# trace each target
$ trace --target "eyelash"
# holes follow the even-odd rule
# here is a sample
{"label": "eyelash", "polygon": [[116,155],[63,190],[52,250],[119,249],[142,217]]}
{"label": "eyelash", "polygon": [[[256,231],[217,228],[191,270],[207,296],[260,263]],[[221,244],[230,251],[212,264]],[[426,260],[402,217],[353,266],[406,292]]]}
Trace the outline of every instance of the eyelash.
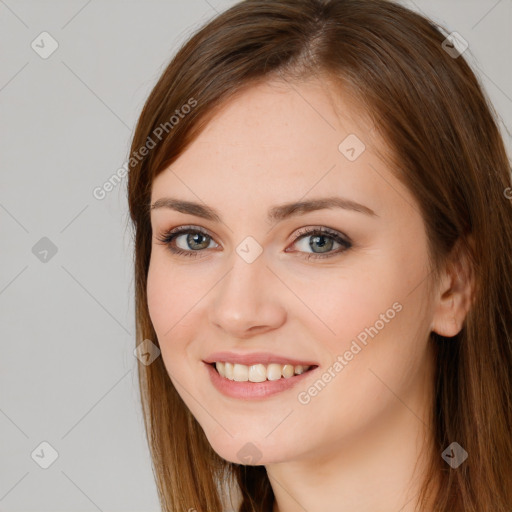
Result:
{"label": "eyelash", "polygon": [[[297,233],[297,237],[293,243],[297,243],[300,239],[310,236],[320,235],[332,239],[340,244],[342,248],[325,254],[313,253],[307,253],[307,256],[301,256],[307,260],[312,259],[322,259],[332,257],[348,250],[352,247],[352,243],[345,235],[343,236],[336,231],[323,227],[316,228],[303,228]],[[167,246],[171,253],[181,256],[192,257],[196,257],[204,250],[188,251],[173,247],[172,244],[177,237],[183,234],[201,234],[212,240],[214,239],[204,230],[200,228],[192,226],[184,226],[179,228],[175,228],[164,232],[156,238],[162,243]],[[305,253],[297,251],[301,254]]]}
{"label": "eyelash", "polygon": [[312,259],[321,259],[333,257],[349,250],[352,246],[352,244],[348,237],[334,230],[324,227],[318,227],[314,228],[302,228],[297,232],[297,236],[294,242],[294,244],[303,238],[317,235],[329,238],[340,244],[342,247],[336,250],[324,254],[316,253],[303,253],[299,251],[300,254],[307,254],[305,255],[301,256],[307,260]]}

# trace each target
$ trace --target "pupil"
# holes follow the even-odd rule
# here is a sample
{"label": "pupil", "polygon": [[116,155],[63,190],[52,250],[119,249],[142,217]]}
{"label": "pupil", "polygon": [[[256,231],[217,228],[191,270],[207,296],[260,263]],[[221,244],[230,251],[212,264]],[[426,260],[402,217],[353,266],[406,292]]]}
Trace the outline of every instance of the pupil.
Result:
{"label": "pupil", "polygon": [[[198,239],[201,239],[201,237],[206,239],[206,238],[203,234],[199,233],[194,233],[196,234],[189,234],[187,242],[189,243],[189,246],[193,245],[193,244],[197,244],[201,245],[201,242],[198,242]],[[205,242],[203,241],[202,245],[205,245]],[[189,242],[192,240],[192,244]],[[208,244],[209,243],[206,243],[206,247]]]}
{"label": "pupil", "polygon": [[[317,242],[319,246],[323,248],[326,246],[326,243],[325,239],[328,238],[323,235],[316,235],[311,238],[310,246],[313,250],[313,244]],[[327,250],[325,251],[319,251],[322,252],[327,252],[331,248],[327,245]],[[329,240],[331,243],[333,242],[330,238]],[[318,241],[322,240],[322,242]]]}

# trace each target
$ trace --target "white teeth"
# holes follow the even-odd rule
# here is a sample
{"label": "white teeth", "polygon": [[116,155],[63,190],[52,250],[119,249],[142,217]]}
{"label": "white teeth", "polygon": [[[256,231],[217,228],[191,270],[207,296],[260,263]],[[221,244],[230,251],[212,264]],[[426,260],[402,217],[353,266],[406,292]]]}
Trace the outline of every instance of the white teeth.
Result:
{"label": "white teeth", "polygon": [[[234,380],[233,368],[233,364],[228,362],[224,363],[216,363],[222,365],[223,365],[222,368],[224,372],[223,376],[231,380]],[[220,374],[220,369],[219,372]]]}
{"label": "white teeth", "polygon": [[266,378],[271,381],[280,379],[282,376],[282,365],[278,364],[270,364],[267,366],[266,373]]}
{"label": "white teeth", "polygon": [[293,376],[294,374],[294,367],[291,365],[283,365],[282,373],[283,377],[288,378]]}
{"label": "white teeth", "polygon": [[266,367],[262,364],[258,364],[250,366],[249,370],[248,379],[252,382],[262,382],[266,380]]}
{"label": "white teeth", "polygon": [[221,376],[233,381],[243,382],[247,381],[254,382],[262,382],[266,380],[277,380],[283,377],[286,378],[301,374],[308,370],[310,366],[297,365],[295,366],[288,364],[283,365],[274,363],[268,365],[258,364],[249,366],[236,363],[222,362],[216,362],[215,365],[218,372]]}
{"label": "white teeth", "polygon": [[234,380],[242,382],[243,381],[247,381],[249,376],[249,369],[247,366],[238,364],[234,364],[233,370]]}

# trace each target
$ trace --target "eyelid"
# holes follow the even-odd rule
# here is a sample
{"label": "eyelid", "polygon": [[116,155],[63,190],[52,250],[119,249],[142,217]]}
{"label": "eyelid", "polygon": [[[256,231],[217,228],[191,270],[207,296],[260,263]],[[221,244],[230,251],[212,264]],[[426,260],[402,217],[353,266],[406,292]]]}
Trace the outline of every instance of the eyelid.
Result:
{"label": "eyelid", "polygon": [[[191,232],[197,232],[206,236],[217,245],[221,245],[215,241],[215,237],[210,234],[208,230],[199,226],[195,225],[181,225],[174,228],[168,229],[164,229],[157,235],[154,236],[158,241],[162,242],[162,245],[168,245],[178,237]],[[173,239],[168,241],[171,237]],[[187,252],[193,252],[192,250]]]}
{"label": "eyelid", "polygon": [[[309,236],[313,236],[316,231],[323,233],[321,234],[326,234],[341,238],[345,243],[349,244],[353,243],[349,236],[335,229],[320,225],[313,225],[311,226],[303,227],[293,231],[287,238],[291,238],[290,243],[295,242],[301,237],[308,235]],[[161,237],[165,237],[176,233],[185,234],[182,232],[191,231],[197,231],[207,236],[215,242],[215,237],[210,234],[210,231],[197,225],[181,225],[168,230],[164,229],[161,233]]]}
{"label": "eyelid", "polygon": [[313,236],[315,232],[332,236],[334,238],[339,238],[344,242],[348,244],[353,244],[352,240],[345,234],[335,229],[324,226],[319,225],[317,226],[310,226],[302,228],[293,232],[295,242],[301,237],[305,235],[309,236]]}
{"label": "eyelid", "polygon": [[[301,254],[304,259],[319,259],[333,257],[353,248],[353,243],[350,237],[339,231],[322,225],[316,226],[311,226],[303,227],[293,232],[293,239],[290,243],[293,245],[304,238],[321,235],[325,235],[343,247],[340,249],[324,253],[309,253],[302,251],[288,251],[288,245],[284,252],[295,252]],[[183,255],[197,257],[204,249],[195,251],[191,250],[185,250],[178,248],[171,248],[171,245],[177,237],[184,235],[191,232],[196,232],[205,235],[214,243],[218,246],[220,245],[215,241],[215,237],[210,234],[208,230],[196,225],[182,225],[163,231],[160,235],[156,237],[163,245],[168,246],[170,252],[176,255]]]}

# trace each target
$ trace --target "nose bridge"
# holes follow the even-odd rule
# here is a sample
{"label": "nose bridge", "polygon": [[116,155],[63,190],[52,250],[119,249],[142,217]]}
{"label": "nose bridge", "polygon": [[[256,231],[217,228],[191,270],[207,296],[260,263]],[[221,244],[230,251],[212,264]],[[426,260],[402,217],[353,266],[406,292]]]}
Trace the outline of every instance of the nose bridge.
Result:
{"label": "nose bridge", "polygon": [[[260,329],[277,327],[284,319],[285,314],[283,306],[278,299],[279,293],[273,293],[269,280],[275,278],[266,266],[266,262],[263,251],[252,261],[243,250],[248,248],[243,241],[232,254],[231,268],[216,288],[215,296],[210,313],[212,322],[233,335],[242,336],[255,327]],[[249,255],[251,249],[249,244]]]}

